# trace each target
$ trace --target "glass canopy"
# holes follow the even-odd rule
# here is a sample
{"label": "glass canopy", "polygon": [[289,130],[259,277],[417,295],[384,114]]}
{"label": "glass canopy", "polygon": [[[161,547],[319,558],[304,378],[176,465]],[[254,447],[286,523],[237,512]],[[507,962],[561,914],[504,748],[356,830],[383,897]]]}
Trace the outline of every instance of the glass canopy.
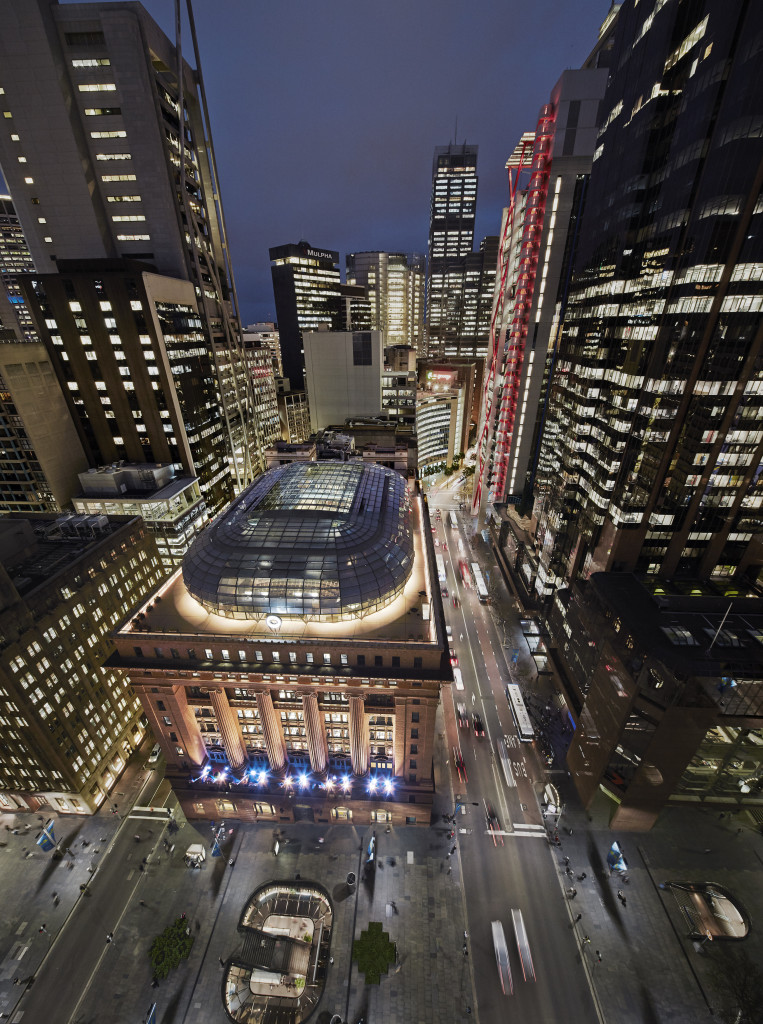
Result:
{"label": "glass canopy", "polygon": [[230,618],[258,618],[269,615],[329,620],[360,617],[384,607],[402,591],[413,567],[413,548],[406,483],[398,473],[374,464],[320,462],[295,464],[270,470],[258,478],[197,538],[183,561],[183,578],[189,593],[209,610]]}

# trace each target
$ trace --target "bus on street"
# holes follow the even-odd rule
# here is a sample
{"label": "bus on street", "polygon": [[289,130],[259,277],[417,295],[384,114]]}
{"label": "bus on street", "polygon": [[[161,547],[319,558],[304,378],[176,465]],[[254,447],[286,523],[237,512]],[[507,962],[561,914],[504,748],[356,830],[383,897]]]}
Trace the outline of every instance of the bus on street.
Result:
{"label": "bus on street", "polygon": [[475,589],[480,603],[486,603],[488,599],[488,593],[483,576],[483,575],[478,563],[474,562],[471,566],[472,575],[474,580]]}
{"label": "bus on street", "polygon": [[444,558],[443,554],[436,554],[436,563],[439,583],[444,584],[446,581],[446,572]]}
{"label": "bus on street", "polygon": [[514,683],[508,683],[506,687],[506,693],[519,738],[524,742],[531,742],[534,738],[534,730],[525,704],[520,686]]}
{"label": "bus on street", "polygon": [[449,515],[449,523],[450,527],[454,530],[458,530],[458,525],[455,511],[450,510]]}

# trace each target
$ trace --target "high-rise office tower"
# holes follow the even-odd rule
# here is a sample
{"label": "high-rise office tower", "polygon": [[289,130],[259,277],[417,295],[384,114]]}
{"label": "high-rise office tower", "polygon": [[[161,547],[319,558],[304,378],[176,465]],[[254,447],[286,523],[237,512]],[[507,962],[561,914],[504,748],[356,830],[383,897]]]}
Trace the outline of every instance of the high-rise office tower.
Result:
{"label": "high-rise office tower", "polygon": [[261,322],[249,325],[243,330],[243,340],[245,346],[253,344],[267,347],[271,353],[273,373],[274,378],[284,377],[281,356],[279,332],[276,322]]}
{"label": "high-rise office tower", "polygon": [[0,329],[0,512],[58,512],[67,506],[78,487],[77,474],[87,469],[87,459],[61,388],[44,345],[40,342],[20,341],[16,332]]}
{"label": "high-rise office tower", "polygon": [[[459,331],[457,341],[445,341],[444,357],[485,358],[488,348],[498,254],[498,236],[487,236],[482,239],[478,250],[463,258],[460,297]],[[459,279],[455,274],[451,281],[451,286]]]}
{"label": "high-rise office tower", "polygon": [[457,344],[461,327],[460,318],[464,273],[462,259],[472,253],[473,247],[477,192],[477,146],[452,143],[444,147],[436,147],[433,161],[427,277],[427,344],[429,354],[437,356],[445,354],[446,343]]}
{"label": "high-rise office tower", "polygon": [[23,298],[18,279],[20,274],[29,273],[35,269],[33,261],[10,196],[0,194],[0,276],[7,298],[0,292],[0,325],[17,332],[20,338],[30,341],[38,341],[33,322]]}
{"label": "high-rise office tower", "polygon": [[426,297],[426,255],[410,252],[407,256],[408,271],[407,284],[407,317],[406,332],[409,339],[408,344],[416,350],[418,356],[423,357],[426,353],[426,321],[425,317]]}
{"label": "high-rise office tower", "polygon": [[343,330],[346,322],[345,304],[341,300],[340,287],[339,252],[330,250],[316,249],[304,240],[297,244],[283,245],[269,249],[277,319],[279,328],[283,373],[295,390],[304,387],[305,360],[302,339],[302,331],[315,331],[323,327],[330,330]]}
{"label": "high-rise office tower", "polygon": [[597,135],[597,117],[607,80],[607,68],[588,67],[564,72],[551,93],[550,102],[541,109],[535,132],[524,133],[508,162],[510,201],[502,220],[501,258],[495,286],[493,327],[485,377],[479,438],[478,475],[473,497],[473,512],[484,513],[487,504],[519,501],[536,458],[535,422],[542,391],[547,352],[552,349],[560,329],[559,318],[584,203]]}
{"label": "high-rise office tower", "polygon": [[386,344],[418,347],[422,344],[424,293],[424,257],[416,254],[394,253],[372,251],[346,254],[346,276],[348,284],[362,285],[365,289],[371,309],[371,329],[384,332]]}
{"label": "high-rise office tower", "polygon": [[3,714],[14,718],[3,722],[3,756],[0,766],[0,811],[36,811],[44,805],[63,813],[90,814],[102,806],[129,758],[145,736],[140,703],[124,674],[106,663],[113,652],[112,632],[129,607],[142,600],[162,577],[154,539],[138,517],[13,515],[0,519],[0,684],[3,690]]}
{"label": "high-rise office tower", "polygon": [[[247,432],[250,399],[235,388],[235,404],[222,403],[215,359],[221,346],[240,359],[239,329],[215,168],[200,79],[139,3],[58,4],[55,0],[32,0],[22,5],[0,0],[0,83],[3,114],[0,131],[0,162],[37,271],[23,286],[34,318],[67,394],[91,461],[170,461],[187,475],[196,475],[210,509],[220,508],[232,494],[230,459],[239,485],[250,479],[260,460],[256,439]],[[106,410],[97,408],[102,397],[110,400]]]}
{"label": "high-rise office tower", "polygon": [[754,42],[763,32],[763,8],[754,4],[707,0],[701,3],[659,5],[651,14],[627,1],[620,9],[610,78],[560,344],[556,355],[536,489],[540,559],[537,587],[541,594],[576,576],[600,570],[638,571],[666,577],[756,577],[763,563],[758,537],[761,531],[763,434],[763,321],[762,142],[751,126],[763,118],[763,104],[757,84],[761,62]]}

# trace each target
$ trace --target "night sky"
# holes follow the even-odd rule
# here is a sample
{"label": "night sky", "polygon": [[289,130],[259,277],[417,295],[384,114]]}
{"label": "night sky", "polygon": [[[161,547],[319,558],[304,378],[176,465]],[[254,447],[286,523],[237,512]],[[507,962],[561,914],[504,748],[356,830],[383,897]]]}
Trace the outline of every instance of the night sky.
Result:
{"label": "night sky", "polygon": [[[317,247],[340,250],[342,270],[346,251],[370,249],[426,252],[433,148],[453,141],[457,117],[458,141],[479,145],[476,247],[483,235],[499,233],[501,209],[507,202],[506,160],[524,130],[534,129],[539,109],[562,71],[579,66],[591,50],[610,5],[609,0],[460,0],[322,0],[196,0],[193,5],[231,250],[243,322],[275,318],[268,247],[306,239]],[[144,0],[144,6],[169,36],[174,39],[174,0]],[[194,63],[189,34],[182,45],[187,59]]]}

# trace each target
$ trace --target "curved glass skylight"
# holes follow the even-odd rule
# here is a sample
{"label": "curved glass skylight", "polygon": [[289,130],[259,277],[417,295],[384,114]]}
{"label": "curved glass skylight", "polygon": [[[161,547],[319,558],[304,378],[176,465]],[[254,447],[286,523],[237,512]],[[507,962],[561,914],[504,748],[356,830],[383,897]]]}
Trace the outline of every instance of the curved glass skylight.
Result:
{"label": "curved glass skylight", "polygon": [[361,617],[386,605],[401,592],[413,568],[413,548],[407,492],[404,479],[393,471],[374,464],[335,462],[308,462],[272,469],[258,478],[197,538],[183,560],[183,578],[189,593],[210,611],[231,618],[258,618],[269,615],[327,620]]}

